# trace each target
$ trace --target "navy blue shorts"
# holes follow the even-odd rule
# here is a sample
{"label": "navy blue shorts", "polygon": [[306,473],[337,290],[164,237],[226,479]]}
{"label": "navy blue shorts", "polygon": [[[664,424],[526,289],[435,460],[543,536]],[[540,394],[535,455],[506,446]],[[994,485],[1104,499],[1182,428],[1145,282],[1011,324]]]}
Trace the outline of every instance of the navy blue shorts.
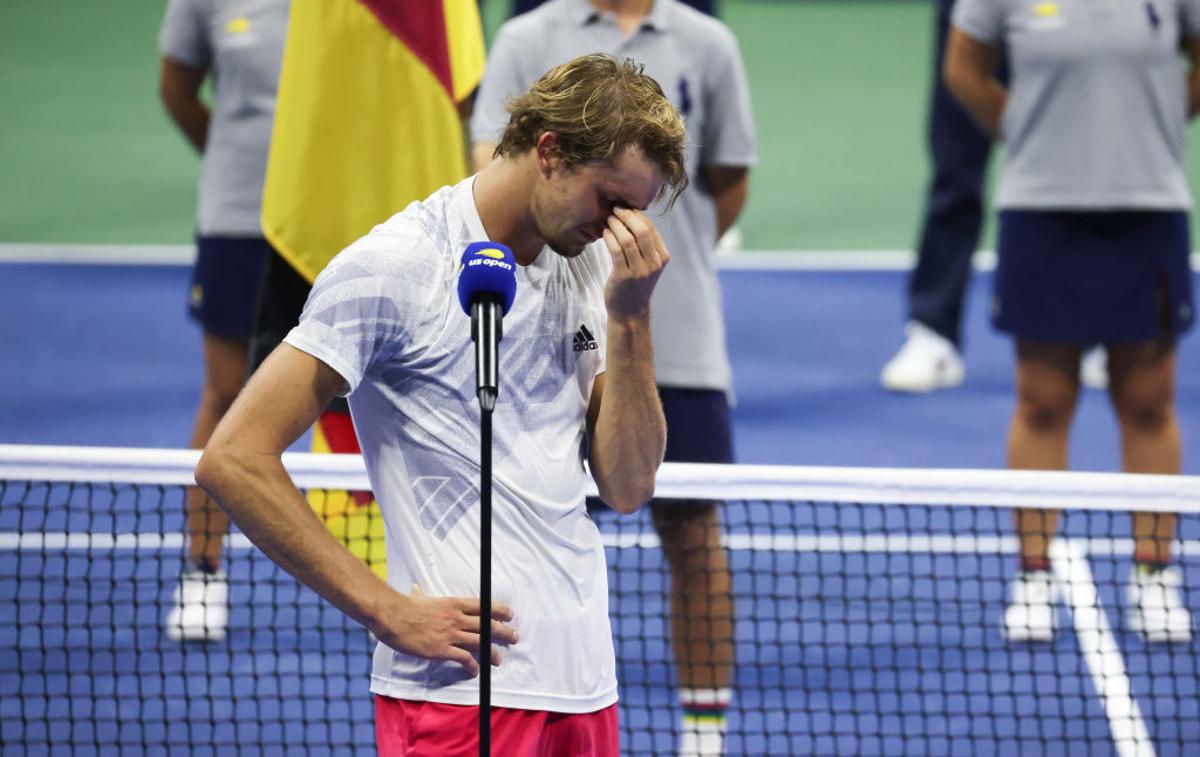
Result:
{"label": "navy blue shorts", "polygon": [[[677,388],[659,386],[658,390],[668,429],[665,460],[669,462],[712,463],[734,463],[734,456],[730,410],[726,393],[718,390]],[[588,497],[587,502],[588,511],[593,514],[609,510],[598,498]],[[672,500],[655,499],[650,504],[668,503]]]}
{"label": "navy blue shorts", "polygon": [[659,395],[662,402],[668,430],[665,460],[671,462],[717,463],[734,463],[732,430],[727,395],[719,390],[659,387]]}
{"label": "navy blue shorts", "polygon": [[1008,210],[1000,212],[992,314],[993,326],[1022,340],[1086,345],[1141,342],[1184,333],[1191,326],[1194,318],[1188,213],[1180,211],[1113,211],[1095,212]]}
{"label": "navy blue shorts", "polygon": [[264,265],[271,248],[266,239],[207,236],[196,236],[197,256],[193,269],[188,301],[189,314],[208,332],[229,338],[248,339],[253,328],[257,297]]}

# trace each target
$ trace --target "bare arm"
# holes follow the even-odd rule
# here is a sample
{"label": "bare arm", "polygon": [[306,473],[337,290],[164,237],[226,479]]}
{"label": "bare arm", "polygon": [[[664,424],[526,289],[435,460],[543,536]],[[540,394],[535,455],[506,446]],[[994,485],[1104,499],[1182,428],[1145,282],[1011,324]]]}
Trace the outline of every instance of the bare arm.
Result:
{"label": "bare arm", "polygon": [[1188,77],[1188,119],[1195,117],[1200,110],[1200,37],[1191,37],[1186,40],[1186,50],[1191,66]]}
{"label": "bare arm", "polygon": [[[257,371],[215,431],[196,469],[196,480],[236,522],[249,539],[280,566],[371,631],[388,647],[426,658],[453,660],[477,674],[478,665],[470,652],[479,646],[479,602],[473,599],[429,598],[416,592],[408,597],[390,588],[329,533],[291,481],[281,462],[281,453],[313,423],[342,384],[342,377],[320,360],[283,343]],[[508,626],[493,622],[496,640],[514,644],[515,636]],[[512,616],[507,607],[496,605],[492,617],[506,621]]]}
{"label": "bare arm", "polygon": [[947,88],[964,107],[984,131],[993,138],[999,138],[1002,117],[1007,97],[1007,90],[994,75],[999,51],[996,47],[973,39],[955,27],[951,27],[947,43],[943,72],[944,81]]}
{"label": "bare arm", "polygon": [[653,496],[656,473],[665,453],[666,424],[655,383],[650,325],[649,297],[670,256],[653,224],[642,212],[616,207],[603,236],[613,260],[613,271],[605,291],[608,320],[606,347],[606,373],[596,378],[589,407],[590,452],[589,465],[603,501],[622,514],[634,512]]}
{"label": "bare arm", "polygon": [[159,91],[160,97],[168,114],[199,153],[203,153],[206,145],[210,115],[210,110],[200,97],[200,89],[207,72],[207,68],[188,65],[165,57],[161,59]]}
{"label": "bare arm", "polygon": [[714,199],[717,212],[717,237],[722,236],[735,222],[746,202],[748,195],[748,168],[741,166],[707,166],[704,170],[707,187]]}

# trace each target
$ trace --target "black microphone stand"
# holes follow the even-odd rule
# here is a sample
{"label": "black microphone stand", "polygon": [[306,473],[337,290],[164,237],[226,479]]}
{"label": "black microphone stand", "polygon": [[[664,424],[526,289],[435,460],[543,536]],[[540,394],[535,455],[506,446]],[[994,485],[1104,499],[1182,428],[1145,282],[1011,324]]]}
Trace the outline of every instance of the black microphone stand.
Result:
{"label": "black microphone stand", "polygon": [[498,392],[497,373],[498,347],[502,334],[500,307],[498,302],[487,299],[471,303],[472,339],[476,343],[477,396],[481,410],[480,429],[481,446],[480,515],[481,520],[480,571],[480,634],[479,757],[490,757],[491,616],[492,518],[492,416]]}
{"label": "black microphone stand", "polygon": [[480,577],[481,581],[480,600],[480,690],[479,729],[480,757],[490,757],[490,750],[491,620],[491,603],[492,491],[491,481],[492,473],[492,413],[495,397],[491,396],[492,406],[488,407],[483,398],[486,390],[480,388],[481,422],[481,485],[480,512],[481,518]]}

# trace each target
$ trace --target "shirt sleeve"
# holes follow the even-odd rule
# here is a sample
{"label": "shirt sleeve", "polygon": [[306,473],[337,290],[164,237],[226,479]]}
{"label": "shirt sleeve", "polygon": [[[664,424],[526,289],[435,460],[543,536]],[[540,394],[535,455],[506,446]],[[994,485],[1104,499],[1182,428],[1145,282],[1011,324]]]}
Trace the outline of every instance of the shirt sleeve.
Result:
{"label": "shirt sleeve", "polygon": [[403,240],[404,249],[398,251],[392,243],[383,245],[369,235],[336,256],[317,278],[297,326],[284,338],[287,343],[319,359],[335,370],[345,381],[344,394],[353,393],[373,364],[383,360],[410,358],[419,350],[417,335],[430,320],[434,299],[446,293],[440,255],[432,245],[409,239]]}
{"label": "shirt sleeve", "polygon": [[757,143],[752,112],[749,85],[736,38],[723,28],[722,34],[710,60],[710,73],[706,81],[705,97],[707,101],[704,110],[706,119],[700,137],[701,165],[748,166],[757,163]]}
{"label": "shirt sleeve", "polygon": [[953,8],[951,20],[952,25],[976,40],[990,45],[999,43],[1003,40],[1005,0],[957,0]]}
{"label": "shirt sleeve", "polygon": [[186,65],[201,67],[206,67],[211,63],[212,51],[207,22],[202,4],[205,0],[169,0],[160,31],[158,42],[161,55]]}
{"label": "shirt sleeve", "polygon": [[506,24],[500,28],[488,57],[484,74],[478,89],[470,122],[470,135],[473,142],[498,142],[509,117],[507,106],[511,98],[524,92],[533,82],[523,75],[521,63],[522,57],[521,45],[510,25]]}

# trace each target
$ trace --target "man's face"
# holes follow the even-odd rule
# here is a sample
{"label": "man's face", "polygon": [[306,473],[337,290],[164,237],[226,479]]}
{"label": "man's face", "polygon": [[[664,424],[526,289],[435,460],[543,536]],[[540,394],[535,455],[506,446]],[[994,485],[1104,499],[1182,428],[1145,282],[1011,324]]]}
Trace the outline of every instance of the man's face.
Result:
{"label": "man's face", "polygon": [[554,166],[548,179],[539,183],[533,194],[531,210],[539,235],[553,251],[566,257],[574,257],[580,254],[586,245],[601,237],[615,206],[645,210],[660,193],[665,181],[659,168],[637,147],[629,147],[611,165],[598,161],[570,168],[561,163]]}

